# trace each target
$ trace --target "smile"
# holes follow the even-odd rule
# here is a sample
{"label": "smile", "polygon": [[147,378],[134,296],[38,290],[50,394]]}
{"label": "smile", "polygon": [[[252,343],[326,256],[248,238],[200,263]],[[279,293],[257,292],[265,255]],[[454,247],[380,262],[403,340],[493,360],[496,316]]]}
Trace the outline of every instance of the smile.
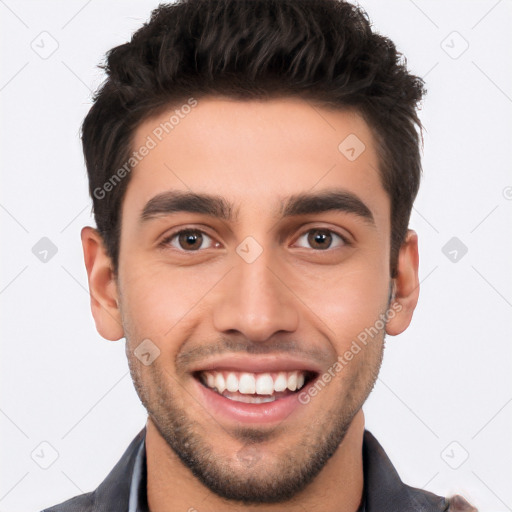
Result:
{"label": "smile", "polygon": [[299,394],[306,391],[315,381],[323,371],[323,367],[314,361],[289,355],[261,355],[233,354],[220,356],[201,363],[189,370],[194,382],[194,387],[192,392],[209,416],[226,425],[250,425],[277,424],[285,420],[290,421],[300,415],[308,414],[311,408],[302,404],[299,399]]}

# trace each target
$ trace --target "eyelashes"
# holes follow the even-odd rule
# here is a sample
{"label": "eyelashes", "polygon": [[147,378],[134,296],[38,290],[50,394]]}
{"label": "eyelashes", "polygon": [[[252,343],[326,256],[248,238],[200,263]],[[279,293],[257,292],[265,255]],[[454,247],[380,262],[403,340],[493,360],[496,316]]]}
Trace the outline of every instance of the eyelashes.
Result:
{"label": "eyelashes", "polygon": [[[312,228],[299,236],[299,240],[306,237],[308,244],[311,240],[315,241],[312,243],[320,243],[320,245],[325,245],[319,240],[326,240],[322,235],[317,239],[318,234],[323,234],[328,233],[332,237],[336,237],[342,242],[340,247],[350,245],[346,237],[332,230],[325,228]],[[333,249],[330,243],[327,249],[321,248],[318,250],[323,251]],[[310,238],[309,234],[313,233],[315,235]]]}

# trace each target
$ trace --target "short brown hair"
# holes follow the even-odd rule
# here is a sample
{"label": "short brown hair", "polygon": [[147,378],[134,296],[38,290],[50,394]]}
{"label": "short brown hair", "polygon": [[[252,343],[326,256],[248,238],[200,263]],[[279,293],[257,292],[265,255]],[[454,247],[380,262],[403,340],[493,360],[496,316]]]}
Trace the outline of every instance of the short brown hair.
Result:
{"label": "short brown hair", "polygon": [[122,173],[123,178],[113,183],[114,174],[130,160],[134,133],[141,122],[188,98],[215,95],[247,100],[286,96],[300,97],[334,109],[354,109],[363,116],[373,132],[378,147],[381,181],[391,200],[391,238],[390,273],[395,278],[398,253],[406,235],[412,206],[418,191],[421,174],[420,138],[422,127],[417,115],[418,104],[425,92],[423,80],[409,73],[404,59],[390,39],[373,32],[367,14],[358,7],[341,0],[181,0],[173,4],[163,4],[153,11],[150,20],[135,33],[130,41],[107,52],[105,68],[108,77],[95,95],[93,104],[82,125],[82,139],[96,224],[116,270],[118,261],[122,202],[130,176],[129,172]]}

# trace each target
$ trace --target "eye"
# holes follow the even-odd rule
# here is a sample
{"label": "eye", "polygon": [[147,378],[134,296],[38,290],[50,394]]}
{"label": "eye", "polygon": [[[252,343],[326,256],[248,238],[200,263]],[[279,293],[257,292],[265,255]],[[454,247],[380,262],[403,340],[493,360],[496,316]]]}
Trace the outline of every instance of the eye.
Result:
{"label": "eye", "polygon": [[[347,239],[341,235],[325,228],[315,228],[309,230],[299,237],[298,241],[305,240],[314,249],[321,250],[319,251],[350,245]],[[336,247],[332,247],[333,239],[335,242],[337,238],[339,242]]]}
{"label": "eye", "polygon": [[[197,229],[187,229],[176,232],[170,235],[162,241],[162,245],[170,245],[175,248],[187,252],[192,252],[213,247],[217,247],[221,245],[217,242],[213,242],[212,238],[202,231]],[[204,241],[209,241],[209,245],[206,247],[202,247]]]}

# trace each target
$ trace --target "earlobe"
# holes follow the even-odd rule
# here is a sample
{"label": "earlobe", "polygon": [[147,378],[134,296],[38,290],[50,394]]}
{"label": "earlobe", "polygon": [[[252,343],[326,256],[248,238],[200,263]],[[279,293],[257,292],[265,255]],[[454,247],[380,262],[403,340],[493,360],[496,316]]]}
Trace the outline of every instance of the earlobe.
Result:
{"label": "earlobe", "polygon": [[117,285],[114,274],[112,262],[105,249],[102,238],[98,231],[91,227],[84,227],[81,232],[81,236],[85,265],[87,270],[91,305],[91,309],[98,333],[103,337],[112,341],[118,340],[124,336],[119,306]]}
{"label": "earlobe", "polygon": [[389,308],[395,312],[394,316],[390,315],[386,326],[386,333],[389,335],[397,335],[404,331],[409,325],[419,297],[419,286],[418,269],[419,265],[418,238],[417,234],[412,230],[408,230],[405,240],[400,249],[398,260],[397,276],[394,280],[394,297],[390,303]]}

